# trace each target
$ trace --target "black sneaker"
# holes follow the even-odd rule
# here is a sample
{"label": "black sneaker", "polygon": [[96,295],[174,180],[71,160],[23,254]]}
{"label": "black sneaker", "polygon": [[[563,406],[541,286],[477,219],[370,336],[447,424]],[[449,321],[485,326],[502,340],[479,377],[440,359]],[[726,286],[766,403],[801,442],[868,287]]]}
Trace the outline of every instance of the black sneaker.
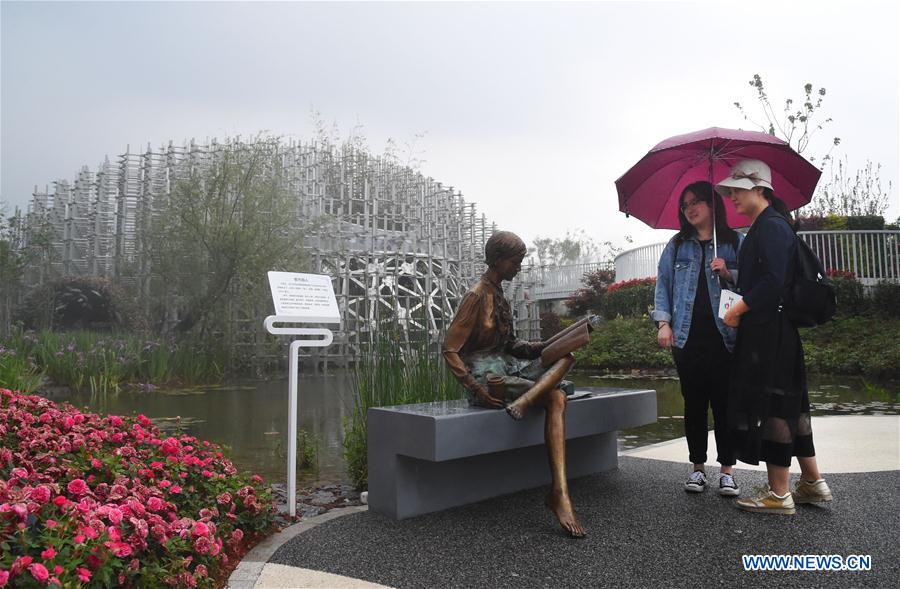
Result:
{"label": "black sneaker", "polygon": [[723,496],[739,496],[740,491],[732,475],[723,473],[719,475],[719,494]]}
{"label": "black sneaker", "polygon": [[704,491],[707,487],[707,480],[703,471],[693,471],[684,485],[684,489],[689,492],[699,493]]}

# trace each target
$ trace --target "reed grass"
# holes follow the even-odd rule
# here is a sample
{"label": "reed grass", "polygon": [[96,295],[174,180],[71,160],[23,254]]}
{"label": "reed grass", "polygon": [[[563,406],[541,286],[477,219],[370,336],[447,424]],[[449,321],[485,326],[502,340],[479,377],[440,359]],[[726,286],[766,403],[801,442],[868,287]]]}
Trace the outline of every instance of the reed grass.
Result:
{"label": "reed grass", "polygon": [[344,423],[344,454],[350,479],[358,490],[367,488],[367,413],[369,408],[459,399],[463,397],[463,392],[447,368],[437,343],[411,341],[392,331],[384,331],[377,334],[373,343],[358,356],[352,376],[356,393],[354,405]]}
{"label": "reed grass", "polygon": [[[188,338],[179,340],[154,338],[147,338],[135,333],[57,332],[44,330],[40,332],[14,331],[0,343],[6,352],[0,359],[0,385],[24,391],[22,381],[30,386],[36,379],[38,386],[44,375],[57,385],[64,385],[76,390],[90,390],[92,394],[107,394],[116,392],[126,384],[152,383],[156,385],[177,384],[190,385],[221,380],[226,362],[224,352],[219,345]],[[14,352],[13,361],[8,358],[10,349]]]}

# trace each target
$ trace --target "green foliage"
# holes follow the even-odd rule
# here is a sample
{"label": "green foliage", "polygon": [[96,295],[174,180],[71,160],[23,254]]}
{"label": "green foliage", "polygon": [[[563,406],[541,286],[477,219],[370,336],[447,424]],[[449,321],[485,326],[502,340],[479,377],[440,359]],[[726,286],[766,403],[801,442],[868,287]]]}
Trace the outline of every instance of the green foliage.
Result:
{"label": "green foliage", "polygon": [[644,279],[638,279],[616,283],[608,287],[601,305],[601,314],[607,318],[613,318],[618,316],[627,317],[639,317],[647,315],[653,307],[654,303],[656,281],[654,277]]}
{"label": "green foliage", "polygon": [[544,340],[548,339],[563,329],[562,320],[559,315],[551,311],[549,312],[542,312],[540,317],[541,335],[541,339]]}
{"label": "green foliage", "polygon": [[463,392],[447,368],[442,356],[436,347],[425,342],[405,342],[400,334],[385,330],[378,332],[374,342],[358,356],[353,375],[356,396],[350,417],[344,421],[344,454],[350,478],[356,488],[360,490],[367,488],[367,412],[368,408],[458,399],[463,397]]}
{"label": "green foliage", "polygon": [[584,287],[576,291],[565,303],[572,313],[577,316],[583,316],[592,313],[603,314],[603,301],[607,288],[615,282],[615,269],[599,269],[585,275],[582,280]]}
{"label": "green foliage", "polygon": [[593,333],[590,344],[575,352],[577,365],[582,368],[588,367],[615,371],[620,370],[630,370],[636,368],[668,368],[674,366],[671,353],[657,345],[655,325],[646,317],[628,317],[620,316],[600,324]]}
{"label": "green foliage", "polygon": [[831,280],[836,292],[837,306],[837,312],[842,315],[859,315],[868,311],[868,302],[864,295],[864,290],[861,283],[851,276],[832,276]]}
{"label": "green foliage", "polygon": [[823,229],[831,231],[838,230],[846,230],[848,224],[846,216],[834,214],[829,214],[824,218]]}
{"label": "green foliage", "polygon": [[134,299],[107,278],[91,276],[67,276],[55,280],[32,291],[25,300],[21,310],[21,318],[26,329],[89,329],[93,330],[130,329],[143,328],[145,324]]}
{"label": "green foliage", "polygon": [[[317,435],[301,428],[297,433],[297,443],[296,464],[298,473],[302,473],[306,472],[314,475],[318,475],[319,469],[319,445],[320,441]],[[287,444],[283,441],[279,441],[275,449],[277,456],[282,459],[286,459],[288,454]]]}
{"label": "green foliage", "polygon": [[[601,261],[611,261],[623,250],[609,241],[599,244],[582,230],[574,232],[567,232],[565,237],[561,239],[536,237],[533,241],[533,247],[529,251],[529,256],[536,255],[537,266],[556,266]],[[631,240],[626,235],[626,241]]]}
{"label": "green foliage", "polygon": [[863,375],[869,377],[881,379],[887,378],[892,379],[900,378],[900,344],[895,335],[900,332],[900,318],[873,315],[871,316],[839,316],[829,323],[813,328],[800,330],[803,343],[808,372],[831,374]]}
{"label": "green foliage", "polygon": [[302,247],[305,224],[300,220],[296,197],[291,188],[291,180],[284,172],[283,160],[285,148],[276,137],[259,137],[248,143],[237,141],[226,143],[211,155],[209,166],[194,168],[189,175],[175,184],[166,207],[160,213],[148,238],[154,257],[154,272],[161,278],[152,284],[152,297],[161,302],[155,314],[162,317],[165,311],[177,307],[180,313],[174,331],[185,332],[197,329],[202,335],[227,331],[226,300],[238,306],[253,306],[257,301],[267,299],[265,271],[274,269],[301,270],[305,255]]}
{"label": "green foliage", "polygon": [[0,344],[0,387],[19,391],[25,394],[31,394],[37,390],[44,378],[44,374],[34,362],[34,358],[21,353],[13,348],[6,348],[4,344]]}
{"label": "green foliage", "polygon": [[[808,373],[859,375],[880,379],[900,379],[900,345],[895,334],[900,332],[900,319],[875,316],[852,316],[840,315],[827,324],[801,331]],[[671,353],[657,345],[655,326],[646,318],[620,317],[603,323],[594,331],[590,344],[575,353],[579,368],[593,368],[612,371],[626,371],[638,368],[674,368]]]}
{"label": "green foliage", "polygon": [[5,365],[10,367],[0,384],[8,386],[18,378],[20,382],[40,381],[39,374],[44,374],[55,384],[68,386],[76,390],[87,389],[104,394],[117,391],[125,383],[188,384],[217,381],[221,379],[226,360],[225,352],[216,341],[204,341],[186,336],[179,339],[146,339],[135,333],[101,333],[78,331],[61,333],[44,330],[37,333],[18,330],[0,341],[0,346],[13,353],[21,360]]}
{"label": "green foliage", "polygon": [[881,215],[858,215],[856,216],[851,216],[847,218],[847,230],[883,230],[885,227],[885,218]]}
{"label": "green foliage", "polygon": [[888,281],[881,281],[872,287],[871,298],[872,311],[876,314],[891,316],[897,316],[900,311],[900,284]]}

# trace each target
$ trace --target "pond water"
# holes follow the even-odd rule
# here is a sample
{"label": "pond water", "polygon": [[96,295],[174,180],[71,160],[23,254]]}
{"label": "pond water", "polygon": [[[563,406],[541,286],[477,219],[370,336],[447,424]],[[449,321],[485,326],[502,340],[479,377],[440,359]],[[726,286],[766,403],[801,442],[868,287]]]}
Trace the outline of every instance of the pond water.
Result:
{"label": "pond water", "polygon": [[[144,413],[166,432],[180,431],[224,445],[238,467],[261,474],[273,482],[285,479],[285,452],[287,421],[287,380],[232,382],[228,385],[175,390],[158,390],[150,392],[123,392],[100,399],[80,394],[63,399],[77,406],[104,413],[126,415]],[[346,478],[342,456],[342,423],[351,414],[354,396],[352,382],[347,373],[327,376],[301,374],[299,382],[299,426],[317,438],[319,466],[318,472],[300,472],[301,483],[311,483],[317,480],[336,482]],[[900,382],[869,382],[853,377],[811,377],[809,384],[813,415],[900,415]],[[619,432],[619,445],[622,450],[683,437],[683,403],[677,378],[630,378],[602,376],[579,370],[569,376],[577,385],[653,389],[657,391],[658,423]]]}

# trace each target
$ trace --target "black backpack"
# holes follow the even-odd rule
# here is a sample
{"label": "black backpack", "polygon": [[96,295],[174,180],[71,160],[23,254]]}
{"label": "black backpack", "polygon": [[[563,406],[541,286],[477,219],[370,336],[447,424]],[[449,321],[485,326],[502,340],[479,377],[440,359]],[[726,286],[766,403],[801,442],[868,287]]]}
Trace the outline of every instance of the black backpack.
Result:
{"label": "black backpack", "polygon": [[822,263],[804,240],[796,236],[797,242],[794,264],[794,276],[784,300],[783,309],[789,319],[798,327],[812,327],[828,322],[834,317],[836,310],[836,294],[833,284],[827,277]]}

